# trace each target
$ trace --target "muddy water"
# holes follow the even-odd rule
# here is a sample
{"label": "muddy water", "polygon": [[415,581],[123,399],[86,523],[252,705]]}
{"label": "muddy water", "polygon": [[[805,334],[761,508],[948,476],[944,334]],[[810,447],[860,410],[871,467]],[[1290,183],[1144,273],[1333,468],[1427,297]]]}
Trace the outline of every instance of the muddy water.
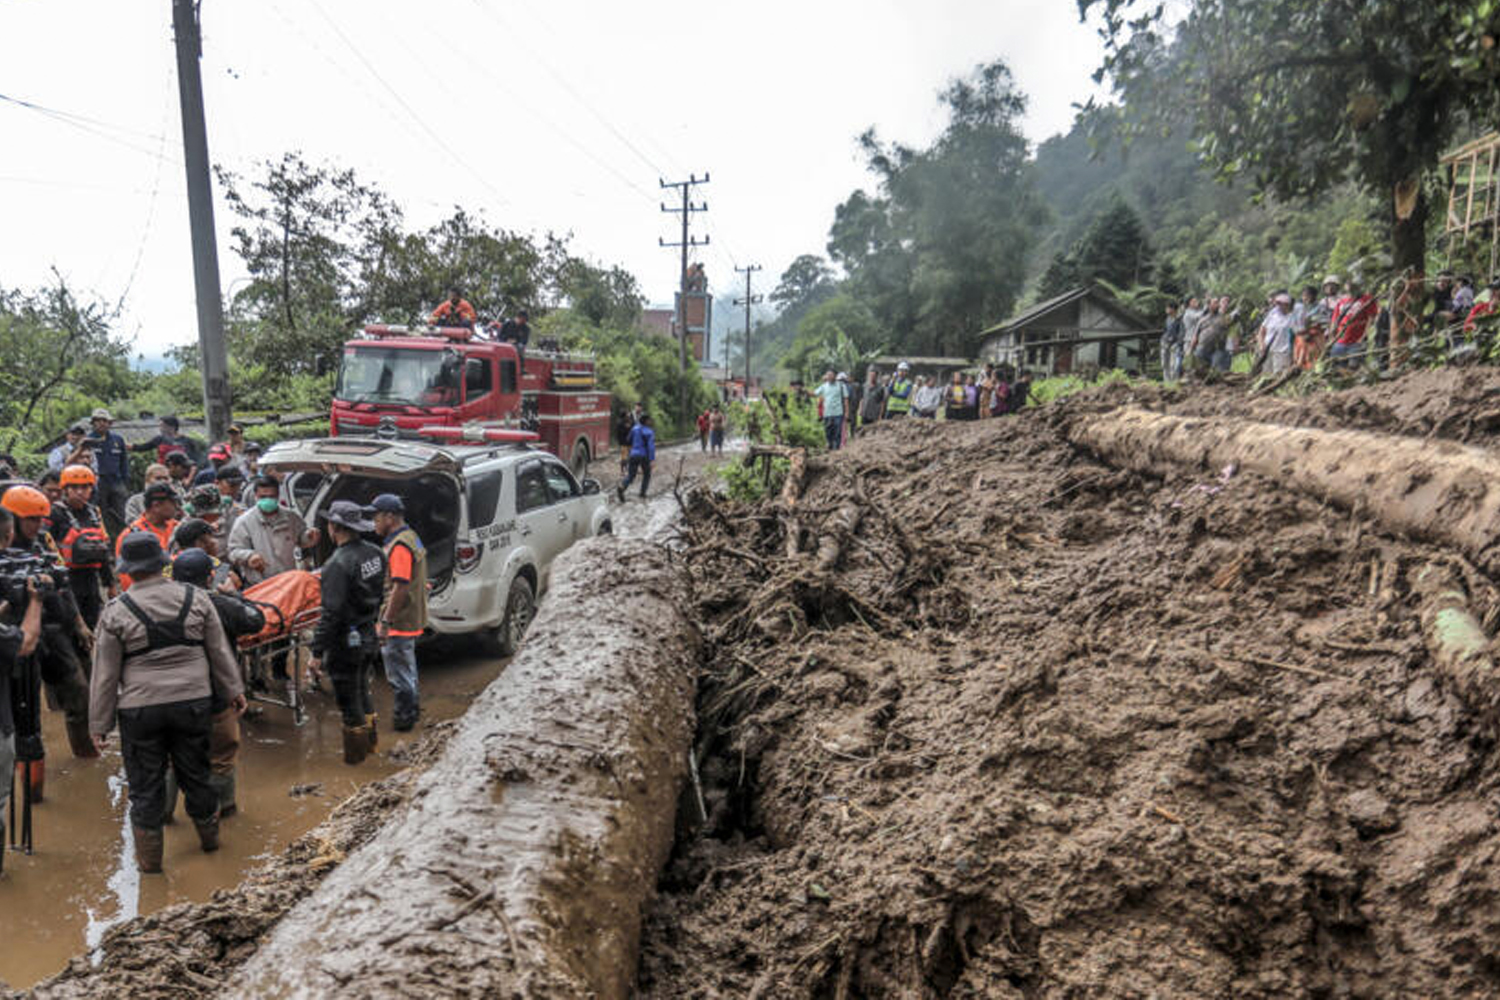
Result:
{"label": "muddy water", "polygon": [[[0,898],[7,920],[0,955],[0,981],[15,987],[26,986],[60,970],[72,956],[93,948],[111,924],[179,902],[206,901],[216,889],[237,883],[247,870],[317,824],[361,783],[392,773],[402,765],[387,754],[421,733],[395,734],[390,729],[390,690],[380,676],[373,687],[381,724],[379,755],[354,769],[343,764],[339,716],[330,692],[309,695],[309,718],[303,727],[294,726],[287,710],[268,705],[258,716],[245,718],[238,772],[238,813],[223,823],[221,851],[204,856],[179,803],[176,824],[167,827],[163,875],[142,878],[135,873],[129,840],[123,770],[117,748],[97,760],[76,761],[68,755],[61,714],[50,713],[43,724],[48,749],[46,799],[33,813],[35,853],[29,857],[7,849]],[[421,661],[424,723],[458,717],[507,661],[477,657],[466,647],[424,649]],[[290,788],[318,784],[318,792],[293,797]]]}

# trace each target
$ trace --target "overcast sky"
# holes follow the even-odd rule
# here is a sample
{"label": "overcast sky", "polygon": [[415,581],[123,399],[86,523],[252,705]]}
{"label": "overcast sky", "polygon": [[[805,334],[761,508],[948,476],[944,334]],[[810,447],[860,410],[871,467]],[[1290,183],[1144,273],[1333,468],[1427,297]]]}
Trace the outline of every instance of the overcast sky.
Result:
{"label": "overcast sky", "polygon": [[[1092,29],[1078,24],[1075,0],[769,0],[755,4],[580,0],[203,0],[204,76],[211,159],[241,173],[288,150],[355,169],[397,199],[412,226],[427,226],[459,204],[511,229],[571,232],[574,253],[630,268],[654,302],[669,300],[678,276],[673,252],[657,248],[657,236],[675,239],[674,217],[660,213],[657,181],[711,172],[711,183],[697,190],[711,210],[693,221],[713,242],[704,256],[716,291],[734,286],[734,265],[761,263],[767,287],[799,252],[822,253],[834,206],[868,179],[854,148],[854,136],[873,123],[885,137],[922,144],[942,126],[935,95],[948,79],[997,56],[1007,59],[1031,102],[1024,129],[1034,143],[1070,126],[1073,102],[1088,98],[1100,51]],[[65,113],[63,118],[0,100],[0,286],[43,284],[53,266],[78,288],[124,304],[123,328],[145,355],[196,338],[194,300],[169,0],[0,0],[0,94]],[[225,292],[243,273],[227,242],[231,218],[221,200],[216,211]]]}

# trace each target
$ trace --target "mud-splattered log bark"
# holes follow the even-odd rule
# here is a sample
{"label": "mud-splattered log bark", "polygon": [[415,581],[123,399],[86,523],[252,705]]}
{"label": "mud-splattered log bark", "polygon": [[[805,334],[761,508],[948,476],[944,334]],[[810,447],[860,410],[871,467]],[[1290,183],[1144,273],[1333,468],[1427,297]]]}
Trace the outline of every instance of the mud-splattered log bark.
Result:
{"label": "mud-splattered log bark", "polygon": [[1232,463],[1338,506],[1365,512],[1389,531],[1452,546],[1490,570],[1500,568],[1495,544],[1500,538],[1500,459],[1489,451],[1456,443],[1357,431],[1325,431],[1227,419],[1178,417],[1127,407],[1104,415],[1083,417],[1069,429],[1069,439],[1113,465],[1152,473],[1186,465],[1216,471]]}
{"label": "mud-splattered log bark", "polygon": [[1469,601],[1463,587],[1451,569],[1439,564],[1429,564],[1418,571],[1413,586],[1421,599],[1421,619],[1426,643],[1440,674],[1450,689],[1478,715],[1486,735],[1492,738],[1500,731],[1500,675],[1490,654],[1491,641],[1469,608]]}
{"label": "mud-splattered log bark", "polygon": [[236,996],[526,996],[627,997],[635,974],[641,912],[673,841],[675,808],[685,777],[693,720],[693,674],[697,640],[674,572],[662,551],[638,542],[594,538],[569,550],[520,654],[471,707],[411,803],[285,917],[224,993]]}

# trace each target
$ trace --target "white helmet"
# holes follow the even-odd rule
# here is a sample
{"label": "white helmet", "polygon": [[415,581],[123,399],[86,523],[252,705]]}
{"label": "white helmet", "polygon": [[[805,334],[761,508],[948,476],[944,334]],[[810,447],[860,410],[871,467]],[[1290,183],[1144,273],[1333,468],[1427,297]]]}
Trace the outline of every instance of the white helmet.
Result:
{"label": "white helmet", "polygon": [[909,364],[903,361],[897,364],[897,371],[900,372],[909,371]]}

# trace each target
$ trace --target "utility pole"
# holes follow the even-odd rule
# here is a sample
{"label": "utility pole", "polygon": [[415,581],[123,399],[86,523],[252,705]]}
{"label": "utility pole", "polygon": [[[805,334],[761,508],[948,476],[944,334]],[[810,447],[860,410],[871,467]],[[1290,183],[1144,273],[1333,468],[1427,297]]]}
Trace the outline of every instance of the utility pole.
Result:
{"label": "utility pole", "polygon": [[209,164],[200,69],[201,47],[198,3],[193,0],[173,0],[173,17],[190,218],[205,414],[210,443],[223,440],[230,422],[230,398]]}
{"label": "utility pole", "polygon": [[745,305],[745,331],[744,335],[745,363],[745,397],[747,401],[749,397],[751,373],[751,306],[763,302],[763,295],[751,295],[751,285],[753,273],[764,269],[759,265],[749,265],[743,268],[735,267],[736,272],[744,273],[746,285],[744,299],[734,299],[734,305]]}
{"label": "utility pole", "polygon": [[[687,348],[687,305],[689,289],[688,278],[688,261],[690,248],[709,245],[710,237],[706,235],[700,240],[689,235],[690,218],[693,213],[707,211],[706,202],[694,205],[691,200],[691,191],[694,186],[709,183],[710,174],[706,172],[701,179],[692,174],[687,181],[669,182],[659,179],[661,189],[675,188],[680,189],[682,207],[670,207],[663,202],[661,210],[668,213],[681,213],[681,239],[676,242],[669,242],[659,237],[659,247],[681,247],[681,263],[677,314],[680,370],[684,374],[688,371]],[[680,380],[679,399],[679,418],[685,418],[687,382],[685,377]]]}

